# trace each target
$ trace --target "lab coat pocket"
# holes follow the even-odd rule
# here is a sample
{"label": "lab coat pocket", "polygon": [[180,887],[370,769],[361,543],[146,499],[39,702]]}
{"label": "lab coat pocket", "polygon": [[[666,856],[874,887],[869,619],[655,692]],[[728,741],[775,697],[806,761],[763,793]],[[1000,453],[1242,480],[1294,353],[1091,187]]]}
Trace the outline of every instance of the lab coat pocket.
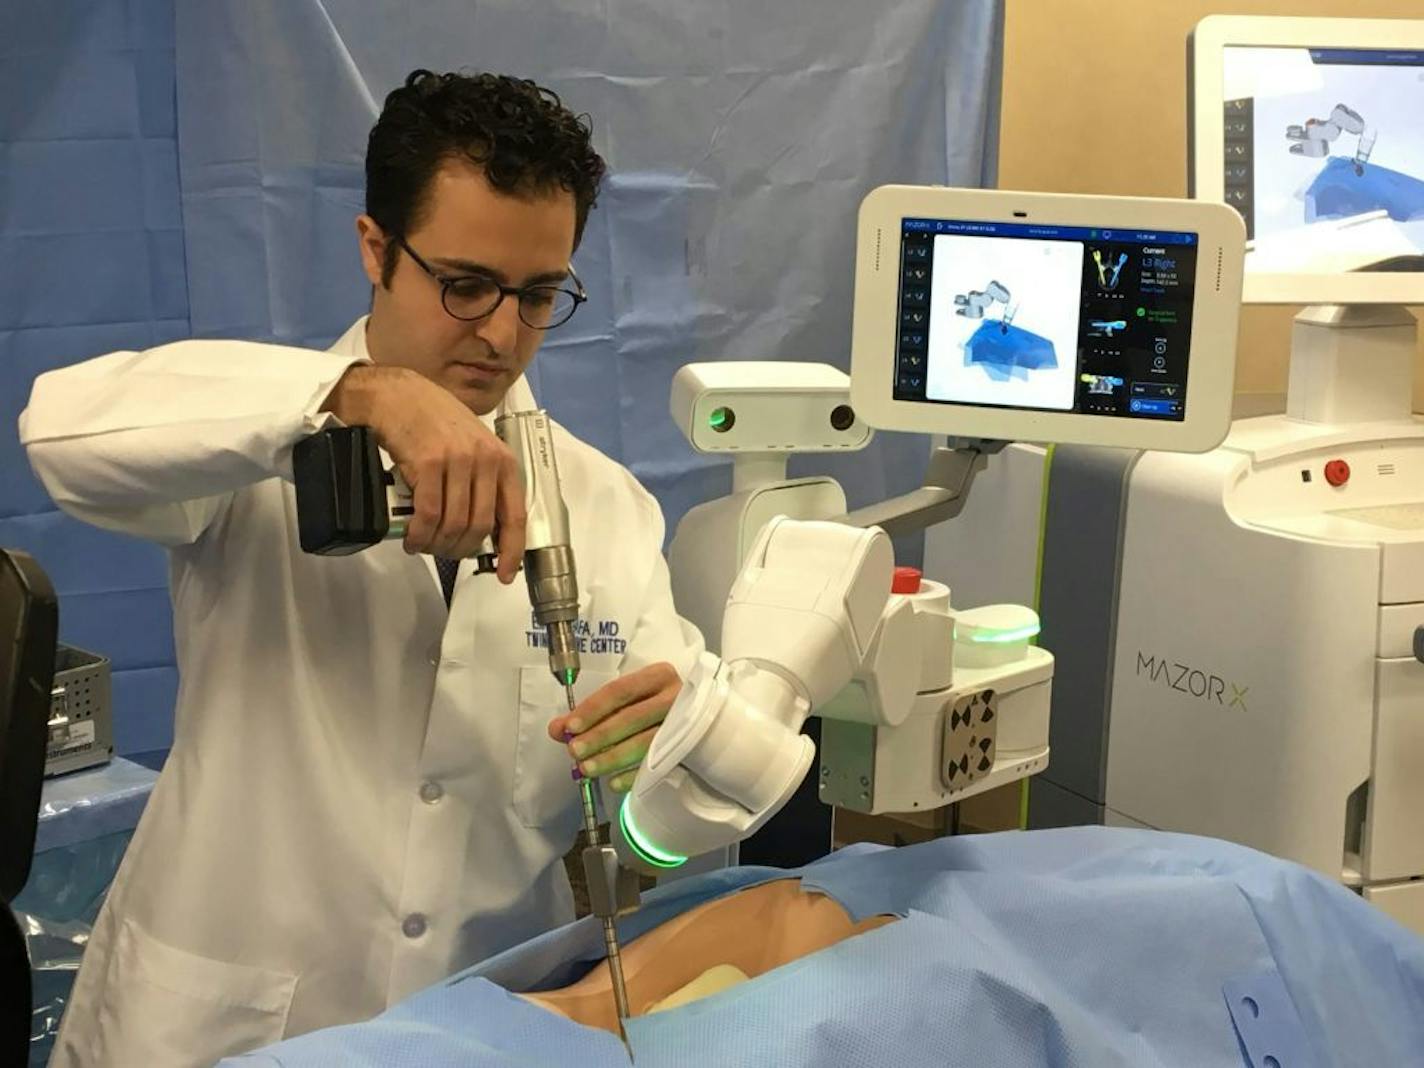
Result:
{"label": "lab coat pocket", "polygon": [[247,1051],[279,1041],[283,1037],[297,977],[256,966],[213,960],[168,945],[151,936],[129,918],[121,922],[102,998],[98,1029],[99,1065],[171,1065],[211,1064],[213,1057]]}
{"label": "lab coat pocket", "polygon": [[[519,716],[513,780],[513,806],[520,821],[526,827],[575,833],[579,823],[579,796],[571,777],[573,764],[566,746],[549,738],[548,721],[567,710],[564,691],[544,664],[520,667],[519,686]],[[580,701],[616,677],[615,673],[584,670],[575,685],[575,695]]]}

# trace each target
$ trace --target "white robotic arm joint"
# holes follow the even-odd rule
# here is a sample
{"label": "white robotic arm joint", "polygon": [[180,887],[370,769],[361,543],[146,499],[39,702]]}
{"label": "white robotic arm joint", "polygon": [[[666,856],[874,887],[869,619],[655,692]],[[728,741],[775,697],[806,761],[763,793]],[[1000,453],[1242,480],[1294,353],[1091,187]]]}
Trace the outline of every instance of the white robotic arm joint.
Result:
{"label": "white robotic arm joint", "polygon": [[774,666],[794,682],[814,707],[833,696],[859,667],[876,636],[894,568],[892,545],[884,532],[862,530],[837,523],[792,521],[780,516],[765,525],[730,592],[724,614],[722,656],[728,662],[751,660]]}

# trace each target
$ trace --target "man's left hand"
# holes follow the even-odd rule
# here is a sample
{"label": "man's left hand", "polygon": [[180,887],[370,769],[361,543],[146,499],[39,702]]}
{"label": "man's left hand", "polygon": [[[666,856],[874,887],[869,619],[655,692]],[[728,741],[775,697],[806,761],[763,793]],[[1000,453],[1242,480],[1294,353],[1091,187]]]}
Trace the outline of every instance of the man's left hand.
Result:
{"label": "man's left hand", "polygon": [[608,682],[578,704],[573,711],[550,721],[548,730],[551,738],[566,742],[581,774],[586,778],[607,777],[609,788],[620,793],[628,791],[660,725],[681,691],[682,680],[671,664],[662,661]]}

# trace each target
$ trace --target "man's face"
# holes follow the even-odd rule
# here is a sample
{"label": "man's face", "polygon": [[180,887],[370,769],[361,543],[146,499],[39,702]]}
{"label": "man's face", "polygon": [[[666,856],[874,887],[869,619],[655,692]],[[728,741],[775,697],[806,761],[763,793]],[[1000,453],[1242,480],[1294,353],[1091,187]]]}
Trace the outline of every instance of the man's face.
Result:
{"label": "man's face", "polygon": [[[448,389],[479,415],[492,411],[529,364],[543,339],[543,332],[524,323],[518,315],[518,299],[507,294],[493,313],[476,321],[461,321],[447,314],[441,303],[441,285],[402,250],[387,288],[381,284],[381,271],[386,242],[395,240],[364,214],[357,221],[364,270],[376,290],[367,333],[368,349],[376,363],[411,368]],[[425,211],[417,228],[405,235],[406,242],[439,276],[453,278],[480,273],[513,288],[536,284],[573,284],[565,281],[573,246],[576,216],[573,194],[563,190],[514,197],[493,190],[478,167],[461,160],[447,160],[432,179]]]}

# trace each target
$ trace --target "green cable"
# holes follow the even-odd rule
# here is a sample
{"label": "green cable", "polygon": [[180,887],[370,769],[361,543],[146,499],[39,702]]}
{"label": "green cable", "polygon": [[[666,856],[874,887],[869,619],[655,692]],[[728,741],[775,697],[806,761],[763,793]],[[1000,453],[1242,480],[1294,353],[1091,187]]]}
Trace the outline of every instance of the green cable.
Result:
{"label": "green cable", "polygon": [[[1040,613],[1042,588],[1044,551],[1046,539],[1046,523],[1051,469],[1055,446],[1051,444],[1046,447],[1043,471],[1040,510],[1038,545],[1033,601],[1033,611]],[[1019,829],[1024,830],[1028,829],[1030,777],[1025,777],[1020,783]],[[1037,644],[1037,636],[1031,639],[1033,644]]]}
{"label": "green cable", "polygon": [[1036,613],[1040,613],[1043,575],[1043,561],[1046,536],[1046,519],[1048,503],[1051,467],[1055,449],[1054,445],[1050,444],[1046,447],[1040,501],[1040,510],[1036,567],[1032,608]]}

